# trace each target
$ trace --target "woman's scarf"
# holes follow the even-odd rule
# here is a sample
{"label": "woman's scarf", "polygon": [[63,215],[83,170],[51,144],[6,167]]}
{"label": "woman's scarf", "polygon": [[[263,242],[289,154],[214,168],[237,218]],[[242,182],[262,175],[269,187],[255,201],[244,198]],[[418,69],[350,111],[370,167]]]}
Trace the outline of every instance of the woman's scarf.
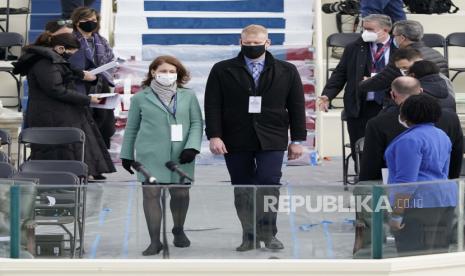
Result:
{"label": "woman's scarf", "polygon": [[[84,52],[85,57],[90,61],[94,63],[95,67],[99,67],[112,61],[116,58],[115,57],[111,48],[107,40],[101,36],[97,33],[93,33],[92,36],[94,43],[94,49],[89,46],[89,42],[87,40],[79,31],[75,31],[74,34],[81,44],[81,48]],[[113,78],[114,68],[100,73],[101,77],[102,76],[108,81],[111,86],[113,86]]]}
{"label": "woman's scarf", "polygon": [[163,86],[160,84],[154,79],[150,82],[150,86],[155,94],[156,94],[162,103],[167,107],[173,108],[172,107],[174,103],[173,98],[176,93],[177,85],[176,81],[170,86]]}

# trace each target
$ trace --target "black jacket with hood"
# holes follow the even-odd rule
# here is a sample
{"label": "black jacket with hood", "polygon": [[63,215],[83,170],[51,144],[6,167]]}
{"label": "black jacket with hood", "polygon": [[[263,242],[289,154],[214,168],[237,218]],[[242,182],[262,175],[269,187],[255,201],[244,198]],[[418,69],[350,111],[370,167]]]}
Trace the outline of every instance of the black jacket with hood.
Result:
{"label": "black jacket with hood", "polygon": [[[74,80],[83,77],[83,72],[72,70],[65,59],[51,48],[39,46],[28,46],[19,60],[14,65],[14,73],[28,76],[29,96],[25,118],[27,127],[75,127],[83,130],[86,135],[85,156],[85,163],[89,166],[89,175],[95,175],[116,171],[102,137],[89,111],[90,97],[77,92],[74,88]],[[42,160],[80,160],[81,147],[76,145],[56,146],[34,145],[31,149],[31,159]]]}

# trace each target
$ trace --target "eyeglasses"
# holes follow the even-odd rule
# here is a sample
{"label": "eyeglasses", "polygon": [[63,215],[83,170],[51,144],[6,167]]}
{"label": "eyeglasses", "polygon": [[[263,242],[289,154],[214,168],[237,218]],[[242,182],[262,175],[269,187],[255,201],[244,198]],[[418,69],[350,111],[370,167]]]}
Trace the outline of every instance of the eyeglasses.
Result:
{"label": "eyeglasses", "polygon": [[59,26],[72,26],[72,22],[73,24],[72,20],[58,20],[56,21]]}

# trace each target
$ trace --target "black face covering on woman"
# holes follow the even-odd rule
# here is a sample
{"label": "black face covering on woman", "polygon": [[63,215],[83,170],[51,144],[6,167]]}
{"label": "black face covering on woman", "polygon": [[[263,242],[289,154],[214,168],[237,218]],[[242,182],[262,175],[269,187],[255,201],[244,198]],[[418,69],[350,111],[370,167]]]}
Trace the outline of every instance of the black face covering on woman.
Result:
{"label": "black face covering on woman", "polygon": [[73,54],[67,52],[63,52],[61,55],[65,60],[68,60]]}
{"label": "black face covering on woman", "polygon": [[95,30],[97,28],[98,24],[97,22],[91,21],[87,21],[83,22],[80,22],[78,26],[79,26],[79,28],[86,32],[91,32]]}
{"label": "black face covering on woman", "polygon": [[256,45],[252,46],[244,45],[241,46],[241,51],[246,57],[251,59],[255,59],[261,56],[266,51],[264,43],[263,45]]}

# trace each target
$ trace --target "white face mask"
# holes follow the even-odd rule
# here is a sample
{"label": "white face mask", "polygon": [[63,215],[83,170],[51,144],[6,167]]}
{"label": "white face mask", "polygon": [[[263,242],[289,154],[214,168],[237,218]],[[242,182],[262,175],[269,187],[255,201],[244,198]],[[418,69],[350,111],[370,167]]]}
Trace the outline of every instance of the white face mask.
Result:
{"label": "white face mask", "polygon": [[409,127],[405,121],[402,121],[400,116],[399,114],[398,119],[399,124],[400,124],[406,128],[410,128]]}
{"label": "white face mask", "polygon": [[174,81],[175,83],[177,79],[177,74],[175,73],[158,73],[160,74],[156,74],[155,78],[157,82],[164,86],[169,86],[173,85]]}
{"label": "white face mask", "polygon": [[375,32],[370,31],[366,30],[364,30],[362,34],[362,38],[364,42],[376,42],[378,38],[378,34]]}

